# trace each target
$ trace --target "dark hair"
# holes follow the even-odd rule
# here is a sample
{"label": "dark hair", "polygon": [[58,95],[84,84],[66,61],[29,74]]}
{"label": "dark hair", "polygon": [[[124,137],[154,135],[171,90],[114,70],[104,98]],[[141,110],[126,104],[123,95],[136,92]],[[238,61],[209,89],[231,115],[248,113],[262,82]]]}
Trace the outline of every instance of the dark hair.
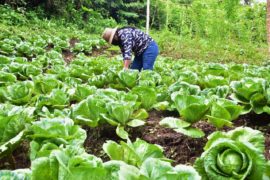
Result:
{"label": "dark hair", "polygon": [[118,40],[115,39],[115,36],[118,36],[118,31],[126,28],[137,29],[135,27],[129,26],[123,26],[125,27],[117,28],[117,29],[113,39],[112,42],[113,45],[121,46],[122,43],[120,39],[118,38],[117,37]]}

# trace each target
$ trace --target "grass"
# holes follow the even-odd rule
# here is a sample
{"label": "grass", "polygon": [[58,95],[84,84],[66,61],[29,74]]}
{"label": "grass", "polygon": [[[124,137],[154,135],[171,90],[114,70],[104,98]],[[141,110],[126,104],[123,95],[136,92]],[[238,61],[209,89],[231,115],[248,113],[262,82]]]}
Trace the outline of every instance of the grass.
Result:
{"label": "grass", "polygon": [[151,36],[156,40],[159,45],[161,53],[160,54],[164,56],[171,57],[177,59],[191,59],[200,61],[211,62],[227,63],[231,62],[240,63],[255,64],[259,65],[264,63],[268,60],[267,53],[267,44],[244,43],[231,40],[227,40],[213,41],[202,39],[192,39],[182,38],[169,32],[162,31],[164,32],[151,32]]}

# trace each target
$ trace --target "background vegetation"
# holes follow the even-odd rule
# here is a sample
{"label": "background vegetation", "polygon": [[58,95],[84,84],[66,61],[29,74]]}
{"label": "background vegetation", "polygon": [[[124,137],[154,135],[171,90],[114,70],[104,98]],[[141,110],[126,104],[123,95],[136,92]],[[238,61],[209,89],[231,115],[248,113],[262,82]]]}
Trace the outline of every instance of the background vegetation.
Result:
{"label": "background vegetation", "polygon": [[[266,14],[266,3],[253,3],[249,0],[242,1],[238,0],[151,0],[151,34],[159,44],[164,55],[178,58],[193,59],[208,61],[217,61],[228,62],[232,61],[254,63],[261,63],[267,61]],[[67,24],[71,27],[80,29],[86,33],[100,34],[105,26],[130,25],[144,29],[145,19],[146,0],[140,0],[69,0],[65,1],[61,0],[0,0],[0,4],[9,4],[1,11],[10,11],[5,13],[1,12],[2,16],[7,13],[9,15],[3,19],[13,18],[13,24],[17,25],[22,24],[30,20],[41,19],[45,21],[53,21],[59,24]],[[10,8],[17,9],[11,12]]]}

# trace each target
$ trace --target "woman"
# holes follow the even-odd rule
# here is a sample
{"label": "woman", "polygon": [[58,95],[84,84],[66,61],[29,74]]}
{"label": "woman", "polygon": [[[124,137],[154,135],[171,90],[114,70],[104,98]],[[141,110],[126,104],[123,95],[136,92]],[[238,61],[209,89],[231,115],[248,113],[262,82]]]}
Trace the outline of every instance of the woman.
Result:
{"label": "woman", "polygon": [[102,36],[104,40],[106,40],[109,44],[118,45],[121,49],[124,61],[124,69],[128,69],[131,63],[132,53],[133,51],[135,56],[135,57],[131,66],[131,69],[138,69],[139,71],[144,70],[153,70],[153,67],[158,54],[158,46],[154,40],[151,37],[140,30],[136,28],[130,27],[124,27],[122,28],[106,28],[104,31]]}

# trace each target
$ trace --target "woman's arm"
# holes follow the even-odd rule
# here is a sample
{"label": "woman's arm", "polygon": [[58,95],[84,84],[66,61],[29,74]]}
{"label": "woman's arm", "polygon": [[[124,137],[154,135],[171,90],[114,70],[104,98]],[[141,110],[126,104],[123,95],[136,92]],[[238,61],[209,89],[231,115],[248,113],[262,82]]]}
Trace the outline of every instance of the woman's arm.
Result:
{"label": "woman's arm", "polygon": [[129,69],[129,65],[131,64],[131,60],[126,59],[125,61],[124,59],[124,68],[125,70]]}

